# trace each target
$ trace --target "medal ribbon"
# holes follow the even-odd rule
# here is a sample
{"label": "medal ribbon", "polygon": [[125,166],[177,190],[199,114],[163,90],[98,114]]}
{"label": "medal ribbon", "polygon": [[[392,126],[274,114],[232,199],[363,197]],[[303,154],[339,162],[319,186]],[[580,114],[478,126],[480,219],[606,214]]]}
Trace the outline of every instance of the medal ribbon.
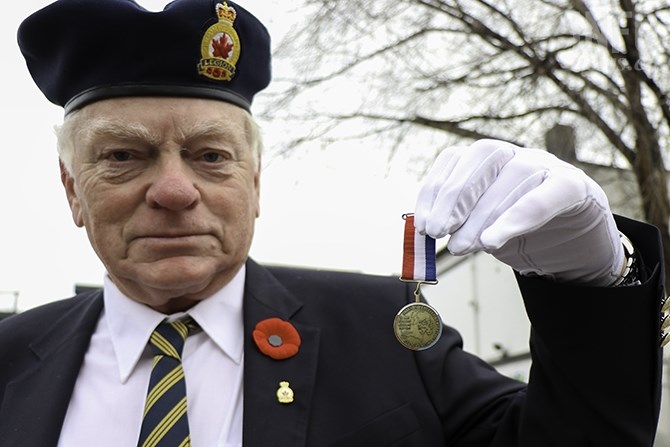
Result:
{"label": "medal ribbon", "polygon": [[404,237],[402,274],[400,279],[404,281],[421,282],[437,282],[436,269],[435,239],[427,235],[421,235],[415,229],[413,215],[409,214],[404,216],[405,220]]}

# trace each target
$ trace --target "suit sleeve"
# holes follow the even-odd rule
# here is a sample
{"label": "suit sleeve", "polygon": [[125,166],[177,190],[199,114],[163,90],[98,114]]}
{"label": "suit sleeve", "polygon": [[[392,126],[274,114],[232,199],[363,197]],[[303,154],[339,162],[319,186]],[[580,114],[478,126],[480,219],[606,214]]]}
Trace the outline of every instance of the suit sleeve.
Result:
{"label": "suit sleeve", "polygon": [[423,370],[425,384],[442,419],[447,444],[462,447],[513,447],[564,446],[652,447],[660,406],[662,352],[659,346],[661,301],[664,293],[662,252],[659,231],[654,227],[617,217],[617,225],[633,242],[647,270],[647,278],[641,285],[611,288],[582,287],[539,279],[517,276],[532,328],[530,346],[533,363],[527,387],[519,387],[501,377],[497,377],[461,350],[457,343],[444,343],[433,353],[422,354],[418,357]]}
{"label": "suit sleeve", "polygon": [[660,235],[654,227],[618,218],[618,227],[630,237],[648,271],[648,277],[641,286],[606,288],[582,288],[559,284],[547,285],[545,280],[518,278],[532,327],[531,344],[533,363],[526,401],[525,421],[534,428],[528,435],[527,445],[538,445],[541,436],[565,436],[565,441],[557,445],[652,446],[660,405],[662,353],[660,346],[660,307],[664,292],[664,277]]}

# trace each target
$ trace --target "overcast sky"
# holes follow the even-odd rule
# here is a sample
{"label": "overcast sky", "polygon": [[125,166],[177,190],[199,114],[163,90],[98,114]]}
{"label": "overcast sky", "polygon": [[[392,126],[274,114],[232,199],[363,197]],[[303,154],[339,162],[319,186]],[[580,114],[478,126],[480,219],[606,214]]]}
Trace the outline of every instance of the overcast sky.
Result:
{"label": "overcast sky", "polygon": [[[251,254],[259,262],[352,270],[383,274],[398,273],[401,261],[402,213],[412,210],[417,187],[417,177],[406,172],[401,157],[389,168],[385,152],[347,143],[329,149],[302,150],[289,159],[266,156],[263,169],[261,213]],[[2,68],[1,101],[3,147],[0,151],[0,195],[2,202],[0,245],[0,308],[11,307],[13,291],[19,291],[19,309],[25,309],[71,295],[75,284],[100,284],[105,271],[90,248],[84,230],[76,228],[72,222],[59,179],[53,126],[62,121],[62,109],[49,103],[33,83],[16,44],[16,28],[27,15],[48,4],[49,0],[23,0],[6,7],[0,18]],[[264,20],[276,40],[291,23],[275,0],[239,0],[239,3]],[[151,9],[161,9],[166,2],[157,0],[144,0],[139,2]],[[271,155],[274,130],[268,125],[264,140]]]}

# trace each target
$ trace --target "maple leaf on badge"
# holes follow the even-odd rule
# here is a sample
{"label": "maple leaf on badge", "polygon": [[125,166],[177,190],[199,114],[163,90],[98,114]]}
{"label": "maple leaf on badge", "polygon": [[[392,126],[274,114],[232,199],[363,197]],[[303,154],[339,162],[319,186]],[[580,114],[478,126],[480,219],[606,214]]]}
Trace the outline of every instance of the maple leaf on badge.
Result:
{"label": "maple leaf on badge", "polygon": [[234,46],[231,38],[226,34],[222,34],[212,40],[212,56],[220,58],[227,59],[229,58]]}

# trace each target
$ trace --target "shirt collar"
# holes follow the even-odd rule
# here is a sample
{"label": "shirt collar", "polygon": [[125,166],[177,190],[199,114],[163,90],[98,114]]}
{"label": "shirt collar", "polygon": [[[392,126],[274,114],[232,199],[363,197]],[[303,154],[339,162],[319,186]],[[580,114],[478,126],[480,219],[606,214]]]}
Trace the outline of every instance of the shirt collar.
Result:
{"label": "shirt collar", "polygon": [[[119,372],[120,382],[125,383],[136,366],[147,344],[152,332],[160,322],[167,318],[172,318],[184,314],[166,315],[154,310],[147,306],[131,299],[122,293],[107,275],[104,280],[104,317],[107,322]],[[200,326],[205,334],[233,361],[239,365],[243,355],[243,317],[242,308],[246,270],[244,264],[234,278],[224,287],[211,296],[201,301],[187,312]]]}

